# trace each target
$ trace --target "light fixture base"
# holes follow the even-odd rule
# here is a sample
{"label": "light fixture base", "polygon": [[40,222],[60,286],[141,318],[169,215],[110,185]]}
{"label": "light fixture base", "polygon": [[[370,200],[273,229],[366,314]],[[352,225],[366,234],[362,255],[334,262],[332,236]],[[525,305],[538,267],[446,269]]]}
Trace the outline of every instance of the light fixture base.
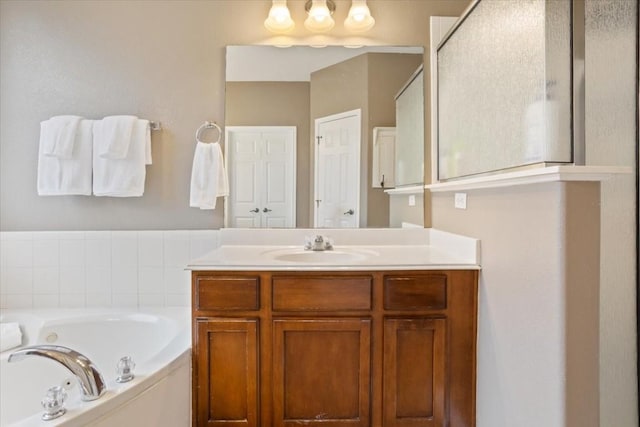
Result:
{"label": "light fixture base", "polygon": [[[326,0],[326,4],[328,9],[330,13],[332,16],[336,9],[336,5],[334,1],[332,0]],[[308,14],[312,6],[312,0],[307,0],[305,4],[305,10]]]}

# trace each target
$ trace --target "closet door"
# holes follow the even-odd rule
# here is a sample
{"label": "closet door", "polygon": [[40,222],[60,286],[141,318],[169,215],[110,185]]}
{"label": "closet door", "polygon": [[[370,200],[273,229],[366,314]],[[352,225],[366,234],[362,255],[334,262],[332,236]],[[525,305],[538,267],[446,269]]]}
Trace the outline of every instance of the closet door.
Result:
{"label": "closet door", "polygon": [[230,195],[225,206],[225,226],[246,228],[269,227],[295,227],[295,163],[296,127],[254,127],[234,126],[226,128],[227,154],[227,168],[229,176]]}

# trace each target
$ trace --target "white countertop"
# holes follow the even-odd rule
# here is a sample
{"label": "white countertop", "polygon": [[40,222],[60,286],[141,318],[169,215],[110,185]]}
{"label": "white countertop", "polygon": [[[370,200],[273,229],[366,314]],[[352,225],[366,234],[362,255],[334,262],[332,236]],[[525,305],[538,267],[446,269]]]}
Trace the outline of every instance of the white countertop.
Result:
{"label": "white countertop", "polygon": [[[265,230],[227,229],[221,230],[221,246],[202,257],[191,261],[187,268],[191,270],[228,270],[251,271],[269,270],[296,271],[336,271],[407,270],[480,269],[479,240],[431,229],[412,229],[269,229]],[[334,245],[332,250],[315,252],[303,250],[305,236],[313,236],[317,234],[330,237]]]}

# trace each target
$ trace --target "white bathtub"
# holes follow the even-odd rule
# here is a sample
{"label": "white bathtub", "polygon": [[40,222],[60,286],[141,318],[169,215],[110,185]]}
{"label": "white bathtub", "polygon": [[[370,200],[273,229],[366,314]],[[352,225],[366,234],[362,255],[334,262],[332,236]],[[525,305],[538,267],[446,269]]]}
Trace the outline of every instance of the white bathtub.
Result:
{"label": "white bathtub", "polygon": [[[83,354],[93,361],[102,374],[107,385],[107,392],[100,398],[91,402],[81,401],[78,382],[66,368],[51,360],[39,357],[30,357],[18,362],[7,363],[8,357],[16,348],[0,353],[0,426],[78,426],[121,427],[143,425],[177,427],[190,426],[190,325],[188,309],[167,309],[148,311],[104,310],[59,310],[0,310],[0,322],[19,322],[24,333],[23,345],[53,344],[69,347]],[[67,413],[62,417],[49,421],[41,421],[42,408],[40,403],[48,388],[60,384],[67,388],[68,398],[66,403]],[[125,384],[116,383],[116,364],[122,356],[131,356],[136,364],[134,380]]]}

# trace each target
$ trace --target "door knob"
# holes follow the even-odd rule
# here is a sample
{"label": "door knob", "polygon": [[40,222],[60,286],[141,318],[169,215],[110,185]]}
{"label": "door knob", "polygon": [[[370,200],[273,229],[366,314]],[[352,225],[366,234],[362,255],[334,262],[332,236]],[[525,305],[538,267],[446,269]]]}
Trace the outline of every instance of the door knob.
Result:
{"label": "door knob", "polygon": [[354,210],[352,209],[347,210],[349,211],[344,212],[344,215],[352,215],[354,214]]}
{"label": "door knob", "polygon": [[259,212],[259,208],[255,208],[255,209],[248,211],[250,212],[257,213]]}
{"label": "door knob", "polygon": [[271,212],[272,210],[265,207],[263,210],[264,213]]}

